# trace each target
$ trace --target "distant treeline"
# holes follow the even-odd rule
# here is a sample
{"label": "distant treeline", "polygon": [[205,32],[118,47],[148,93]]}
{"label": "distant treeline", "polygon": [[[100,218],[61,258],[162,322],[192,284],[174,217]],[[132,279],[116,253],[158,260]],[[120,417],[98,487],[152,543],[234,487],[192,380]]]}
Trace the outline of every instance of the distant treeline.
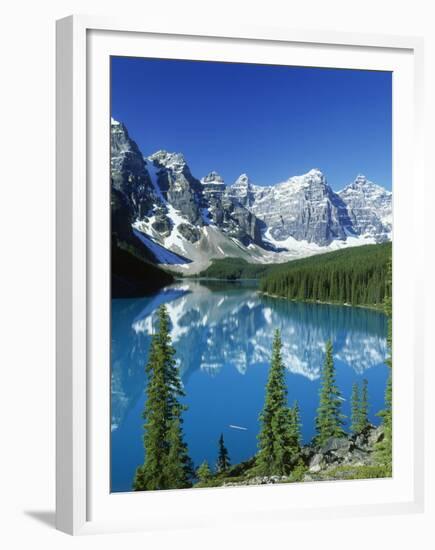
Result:
{"label": "distant treeline", "polygon": [[260,290],[266,293],[296,300],[308,300],[326,302],[348,303],[354,305],[382,305],[386,297],[391,297],[391,285],[388,277],[392,251],[391,243],[376,244],[346,249],[298,260],[279,266],[275,266],[260,282]]}
{"label": "distant treeline", "polygon": [[241,258],[230,257],[222,259],[215,259],[209,267],[197,275],[200,277],[214,278],[230,280],[249,279],[255,279],[267,274],[270,270],[272,266],[268,265],[248,262]]}

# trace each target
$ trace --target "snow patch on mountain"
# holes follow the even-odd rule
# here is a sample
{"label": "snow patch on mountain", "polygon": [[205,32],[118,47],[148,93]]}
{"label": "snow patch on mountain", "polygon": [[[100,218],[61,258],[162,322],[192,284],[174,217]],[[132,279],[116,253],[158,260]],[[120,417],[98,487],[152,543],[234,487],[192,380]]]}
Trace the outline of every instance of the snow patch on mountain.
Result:
{"label": "snow patch on mountain", "polygon": [[167,265],[171,265],[186,264],[192,262],[187,258],[185,258],[163,247],[154,241],[148,236],[141,231],[137,229],[133,229],[133,232],[136,237],[153,253],[156,258],[158,263]]}
{"label": "snow patch on mountain", "polygon": [[361,175],[338,193],[334,192],[320,169],[313,169],[305,174],[291,177],[277,185],[261,186],[254,184],[246,173],[242,174],[228,187],[218,172],[212,171],[200,180],[193,177],[183,154],[160,150],[148,157],[144,157],[122,123],[112,118],[112,182],[113,204],[117,205],[117,232],[119,227],[126,233],[119,220],[131,223],[136,235],[142,234],[141,242],[174,270],[177,265],[189,273],[195,273],[207,267],[213,258],[240,257],[250,262],[277,263],[338,249],[391,240],[392,224],[392,194]]}
{"label": "snow patch on mountain", "polygon": [[151,179],[152,184],[156,195],[164,205],[166,203],[166,199],[164,197],[158,184],[158,168],[152,161],[148,159],[144,159],[147,171]]}
{"label": "snow patch on mountain", "polygon": [[391,239],[392,225],[392,193],[384,188],[368,180],[365,176],[360,174],[354,181],[342,190],[337,193],[347,207],[348,213],[354,227],[359,234],[364,235],[372,236],[379,242]]}
{"label": "snow patch on mountain", "polygon": [[271,244],[277,250],[279,254],[286,252],[288,257],[290,254],[290,259],[301,258],[336,250],[371,244],[375,244],[376,240],[372,237],[368,236],[347,236],[346,240],[337,241],[333,241],[327,246],[320,246],[315,243],[306,241],[299,241],[290,236],[282,240],[275,239],[271,234],[271,230],[269,227],[264,234],[263,238],[266,242]]}

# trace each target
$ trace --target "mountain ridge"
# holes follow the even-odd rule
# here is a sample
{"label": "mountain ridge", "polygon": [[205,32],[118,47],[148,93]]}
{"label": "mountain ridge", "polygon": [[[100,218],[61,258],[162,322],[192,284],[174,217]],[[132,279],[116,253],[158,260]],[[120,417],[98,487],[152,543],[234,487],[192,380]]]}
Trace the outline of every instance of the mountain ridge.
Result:
{"label": "mountain ridge", "polygon": [[[124,123],[112,119],[111,137],[112,194],[123,207],[112,213],[112,224],[116,227],[130,225],[131,231],[145,235],[142,244],[151,242],[153,254],[158,245],[190,261],[181,265],[168,262],[169,255],[157,256],[156,262],[164,264],[170,269],[191,273],[199,272],[209,266],[212,259],[234,256],[256,263],[277,263],[340,248],[387,241],[391,239],[392,213],[391,193],[360,174],[340,191],[336,192],[329,186],[325,175],[316,167],[305,174],[291,177],[275,185],[261,186],[254,184],[245,172],[228,186],[215,169],[199,179],[194,176],[183,154],[159,150],[145,157],[130,136]],[[129,221],[113,219],[122,215]]]}

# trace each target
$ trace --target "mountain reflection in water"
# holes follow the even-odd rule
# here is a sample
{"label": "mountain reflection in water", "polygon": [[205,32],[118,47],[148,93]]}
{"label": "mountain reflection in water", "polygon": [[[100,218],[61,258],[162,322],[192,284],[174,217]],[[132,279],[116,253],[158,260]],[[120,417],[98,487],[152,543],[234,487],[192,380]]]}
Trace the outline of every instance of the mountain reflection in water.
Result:
{"label": "mountain reflection in water", "polygon": [[[141,414],[145,398],[145,379],[144,370],[158,306],[165,303],[171,320],[171,335],[181,376],[186,392],[185,401],[189,408],[185,416],[185,432],[191,455],[197,465],[205,459],[214,464],[217,438],[223,431],[234,463],[247,458],[255,452],[259,413],[263,404],[265,386],[274,330],[280,328],[283,342],[283,360],[288,372],[289,402],[298,399],[301,409],[304,439],[309,440],[313,436],[315,411],[317,406],[320,373],[324,358],[325,344],[329,339],[333,342],[338,384],[345,398],[344,411],[348,415],[350,388],[355,380],[368,379],[371,405],[370,418],[374,423],[380,422],[374,414],[382,407],[387,371],[385,364],[387,319],[382,313],[362,308],[302,303],[267,297],[257,293],[256,282],[226,283],[215,281],[182,282],[163,290],[151,298],[112,300],[112,491],[129,490],[136,466],[143,461],[142,435],[143,431]],[[229,429],[230,424],[247,426],[246,432]]]}

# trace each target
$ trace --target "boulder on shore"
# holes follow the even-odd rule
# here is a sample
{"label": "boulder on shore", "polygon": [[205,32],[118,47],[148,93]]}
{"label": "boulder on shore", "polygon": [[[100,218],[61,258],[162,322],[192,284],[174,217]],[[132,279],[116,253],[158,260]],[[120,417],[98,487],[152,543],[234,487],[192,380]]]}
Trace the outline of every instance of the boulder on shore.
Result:
{"label": "boulder on shore", "polygon": [[368,425],[362,432],[350,436],[340,437],[331,437],[321,446],[308,446],[304,448],[303,454],[310,473],[317,473],[331,469],[344,465],[349,466],[369,466],[374,464],[374,452],[376,444],[384,438],[384,430],[383,426],[376,427],[372,425]]}

